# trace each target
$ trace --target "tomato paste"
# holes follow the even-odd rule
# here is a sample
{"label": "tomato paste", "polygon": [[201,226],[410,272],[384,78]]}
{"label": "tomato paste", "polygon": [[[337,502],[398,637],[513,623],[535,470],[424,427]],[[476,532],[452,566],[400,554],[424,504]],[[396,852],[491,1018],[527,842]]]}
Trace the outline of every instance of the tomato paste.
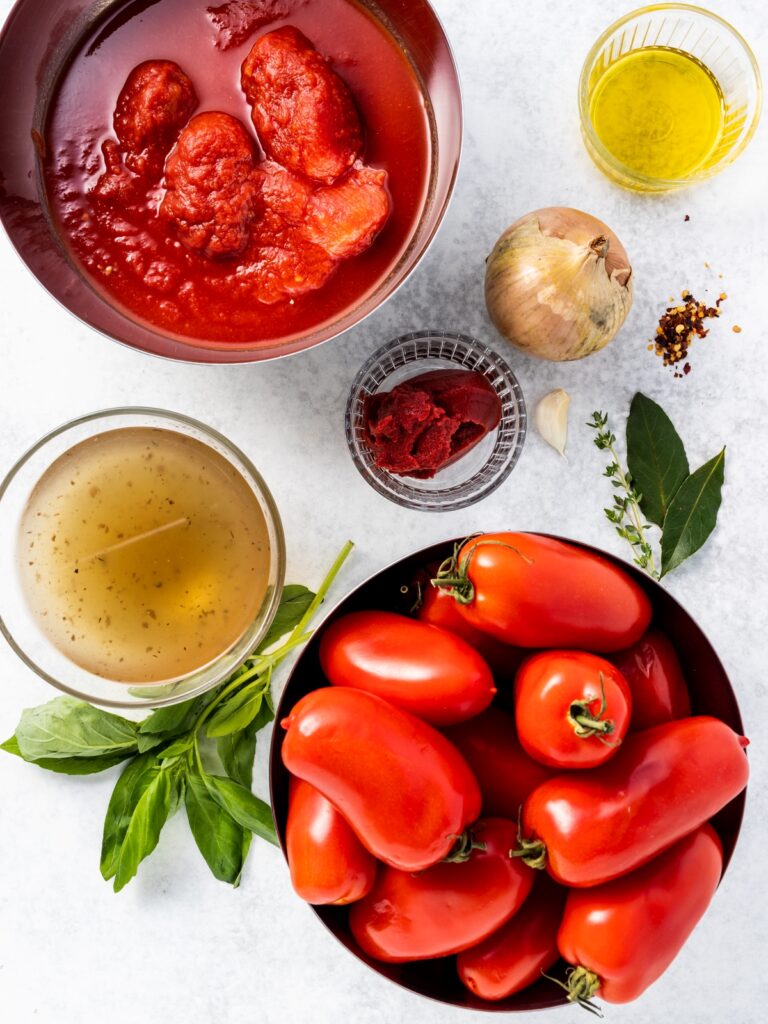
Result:
{"label": "tomato paste", "polygon": [[114,8],[83,43],[58,85],[47,126],[45,178],[52,218],[67,248],[92,284],[132,316],[174,336],[210,343],[248,343],[295,337],[337,318],[383,281],[409,245],[426,199],[431,157],[429,114],[417,76],[405,53],[383,25],[358,0],[258,0],[209,6],[202,0],[156,0]]}
{"label": "tomato paste", "polygon": [[478,371],[458,370],[439,370],[425,373],[397,385],[392,391],[368,396],[365,411],[365,428],[375,463],[378,467],[398,475],[427,479],[462,457],[499,423],[501,416],[501,400],[487,379]]}

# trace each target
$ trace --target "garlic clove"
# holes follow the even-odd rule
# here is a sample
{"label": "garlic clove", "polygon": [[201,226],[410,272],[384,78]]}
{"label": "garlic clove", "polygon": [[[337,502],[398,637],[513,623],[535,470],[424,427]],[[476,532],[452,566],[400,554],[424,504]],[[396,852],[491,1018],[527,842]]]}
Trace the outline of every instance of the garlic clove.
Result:
{"label": "garlic clove", "polygon": [[544,440],[562,456],[564,456],[567,439],[568,417],[570,402],[570,396],[564,389],[556,389],[549,393],[540,400],[535,410],[534,421],[537,429]]}

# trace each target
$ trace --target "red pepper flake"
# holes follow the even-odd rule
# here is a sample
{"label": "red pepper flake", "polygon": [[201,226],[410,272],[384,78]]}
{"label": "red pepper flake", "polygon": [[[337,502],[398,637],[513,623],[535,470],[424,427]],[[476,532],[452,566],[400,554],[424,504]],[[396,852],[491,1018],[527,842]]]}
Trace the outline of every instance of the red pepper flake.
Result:
{"label": "red pepper flake", "polygon": [[[713,308],[695,299],[689,291],[685,290],[682,294],[682,304],[667,307],[665,314],[660,318],[653,345],[656,354],[662,357],[665,366],[673,366],[687,359],[690,347],[695,337],[701,338],[706,337],[709,331],[704,325],[705,320],[720,316],[720,305],[728,296],[722,292]],[[675,371],[675,377],[681,377],[690,373],[690,364],[686,363],[682,373]]]}
{"label": "red pepper flake", "polygon": [[686,222],[690,221],[690,217],[687,213],[684,217],[684,221]]}

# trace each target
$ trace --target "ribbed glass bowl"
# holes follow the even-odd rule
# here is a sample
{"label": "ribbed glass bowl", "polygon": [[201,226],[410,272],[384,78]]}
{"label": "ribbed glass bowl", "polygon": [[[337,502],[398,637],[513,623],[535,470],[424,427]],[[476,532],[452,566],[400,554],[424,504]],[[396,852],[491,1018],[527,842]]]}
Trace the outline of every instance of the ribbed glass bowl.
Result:
{"label": "ribbed glass bowl", "polygon": [[[524,398],[519,383],[507,363],[494,351],[476,339],[457,333],[422,330],[401,336],[376,351],[363,366],[353,382],[348,401],[345,420],[346,437],[354,464],[366,481],[378,492],[401,506],[427,512],[442,512],[465,508],[485,498],[505,481],[517,462],[526,436],[527,416]],[[368,445],[365,428],[365,408],[368,397],[382,391],[391,391],[396,385],[427,372],[447,369],[471,370],[483,374],[499,396],[502,406],[501,423],[464,456],[429,479],[418,479],[395,475],[376,466]]]}
{"label": "ribbed glass bowl", "polygon": [[[650,5],[629,13],[606,29],[589,52],[582,70],[579,87],[579,104],[582,132],[587,150],[598,167],[611,179],[626,188],[644,192],[665,192],[679,189],[714,176],[738,158],[756,132],[762,108],[762,85],[760,71],[754,54],[741,34],[721,17],[700,7],[683,3],[663,3]],[[628,53],[650,46],[667,48],[688,54],[709,70],[723,93],[724,123],[721,139],[716,149],[702,165],[685,177],[677,179],[651,178],[636,172],[616,159],[597,134],[590,115],[590,105],[593,92],[605,71]]]}

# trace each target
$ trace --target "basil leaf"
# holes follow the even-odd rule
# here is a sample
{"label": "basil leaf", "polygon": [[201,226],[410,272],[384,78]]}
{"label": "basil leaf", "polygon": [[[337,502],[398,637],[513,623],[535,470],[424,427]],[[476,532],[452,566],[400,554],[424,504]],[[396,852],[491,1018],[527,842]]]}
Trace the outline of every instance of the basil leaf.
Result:
{"label": "basil leaf", "polygon": [[143,734],[139,731],[137,735],[137,749],[139,753],[143,753],[153,749],[167,741],[167,737],[162,735],[150,734]]}
{"label": "basil leaf", "polygon": [[170,744],[170,745],[157,753],[158,759],[163,762],[180,757],[190,750],[194,742],[194,736],[190,733],[179,738]]}
{"label": "basil leaf", "polygon": [[232,884],[234,888],[238,888],[241,882],[243,872],[253,839],[253,835],[251,832],[243,830],[242,834],[243,838],[241,852],[241,867],[240,871]]}
{"label": "basil leaf", "polygon": [[[130,754],[119,753],[115,755],[91,758],[82,757],[46,758],[30,762],[43,769],[62,774],[73,775],[86,775],[101,772],[125,760]],[[0,745],[0,749],[26,760],[22,755],[15,735]]]}
{"label": "basil leaf", "polygon": [[157,709],[150,714],[139,726],[139,733],[143,735],[161,735],[169,738],[186,731],[192,727],[202,711],[214,698],[221,689],[217,687],[205,694],[177,704]]}
{"label": "basil leaf", "polygon": [[206,734],[212,738],[218,738],[244,729],[259,715],[262,705],[264,694],[263,684],[261,680],[256,680],[254,684],[247,685],[244,689],[235,693],[233,697],[215,711],[206,725]]}
{"label": "basil leaf", "polygon": [[277,846],[278,843],[271,807],[254,794],[250,790],[228,778],[214,775],[206,775],[204,780],[214,798],[242,827]]}
{"label": "basil leaf", "polygon": [[114,882],[114,891],[119,892],[136,874],[140,863],[153,852],[158,843],[161,831],[175,805],[177,796],[177,784],[175,774],[170,770],[155,769],[133,810],[118,854]]}
{"label": "basil leaf", "polygon": [[286,585],[283,590],[279,606],[270,628],[262,641],[256,649],[257,654],[271,647],[278,640],[297,626],[316,595],[306,587],[299,585]]}
{"label": "basil leaf", "polygon": [[112,878],[117,871],[121,849],[134,812],[138,803],[160,766],[158,758],[152,753],[146,753],[135,758],[125,767],[116,784],[109,802],[104,824],[102,844],[100,870],[105,880]]}
{"label": "basil leaf", "polygon": [[693,473],[680,488],[669,507],[664,523],[662,539],[662,565],[661,576],[666,575],[703,546],[715,527],[721,500],[721,492],[724,481],[725,457],[725,447],[718,454]]}
{"label": "basil leaf", "polygon": [[627,464],[636,490],[640,492],[640,508],[649,521],[661,527],[671,502],[680,487],[689,475],[689,466],[683,443],[669,417],[660,405],[641,393],[637,393],[632,400],[626,429],[627,449]]}
{"label": "basil leaf", "polygon": [[214,876],[218,879],[234,885],[239,881],[244,863],[244,845],[246,833],[213,797],[199,773],[195,771],[188,774],[185,801],[188,821],[197,846]]}
{"label": "basil leaf", "polygon": [[269,703],[264,701],[257,715],[245,729],[227,735],[217,740],[217,751],[228,776],[247,788],[251,789],[256,746],[256,734],[274,719],[274,712]]}
{"label": "basil leaf", "polygon": [[217,753],[228,776],[236,782],[250,789],[252,785],[253,767],[256,748],[256,733],[255,722],[252,722],[247,728],[220,738],[217,742]]}
{"label": "basil leaf", "polygon": [[21,755],[25,760],[36,762],[47,758],[88,757],[122,754],[123,759],[137,750],[137,724],[71,697],[59,697],[46,704],[23,712],[15,734]]}

